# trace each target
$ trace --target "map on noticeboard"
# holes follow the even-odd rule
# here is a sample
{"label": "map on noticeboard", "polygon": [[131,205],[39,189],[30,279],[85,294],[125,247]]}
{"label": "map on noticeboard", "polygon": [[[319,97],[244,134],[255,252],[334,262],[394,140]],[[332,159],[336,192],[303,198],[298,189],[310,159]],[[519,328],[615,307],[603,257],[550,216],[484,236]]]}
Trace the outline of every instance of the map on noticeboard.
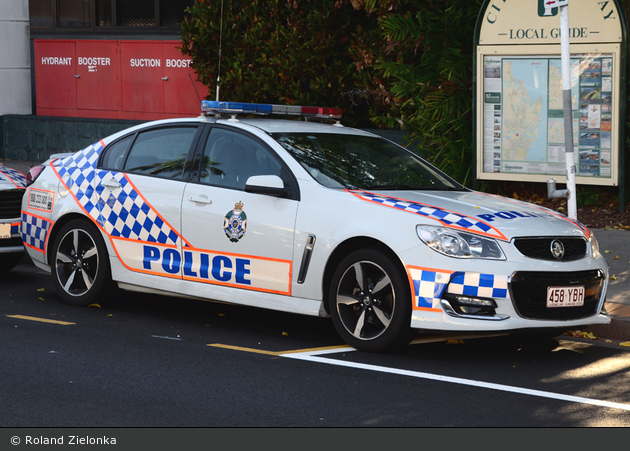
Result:
{"label": "map on noticeboard", "polygon": [[[566,175],[563,94],[561,62],[560,57],[515,57],[485,56],[484,61],[484,116],[483,173],[500,173]],[[612,56],[597,54],[571,57],[571,87],[574,152],[578,176],[611,178],[612,88]]]}

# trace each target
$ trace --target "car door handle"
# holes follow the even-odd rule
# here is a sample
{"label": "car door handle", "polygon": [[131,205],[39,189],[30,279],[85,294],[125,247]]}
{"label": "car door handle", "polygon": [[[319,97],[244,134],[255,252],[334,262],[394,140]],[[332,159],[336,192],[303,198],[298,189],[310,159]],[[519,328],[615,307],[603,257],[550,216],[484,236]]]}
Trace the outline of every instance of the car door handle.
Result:
{"label": "car door handle", "polygon": [[202,204],[211,204],[212,202],[213,201],[204,196],[191,196],[189,199],[189,201]]}
{"label": "car door handle", "polygon": [[114,179],[112,179],[105,181],[101,182],[101,185],[106,188],[113,190],[117,189],[121,187],[121,184]]}

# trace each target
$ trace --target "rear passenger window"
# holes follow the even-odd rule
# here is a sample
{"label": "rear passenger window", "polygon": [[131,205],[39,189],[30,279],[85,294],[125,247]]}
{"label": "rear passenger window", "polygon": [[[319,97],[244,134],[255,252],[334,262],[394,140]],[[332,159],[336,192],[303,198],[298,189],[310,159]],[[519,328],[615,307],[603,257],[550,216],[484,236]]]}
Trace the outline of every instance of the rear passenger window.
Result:
{"label": "rear passenger window", "polygon": [[105,151],[100,167],[106,169],[121,171],[123,167],[126,152],[133,139],[133,135],[132,135],[114,143]]}
{"label": "rear passenger window", "polygon": [[125,172],[139,173],[172,179],[182,179],[185,165],[190,147],[198,127],[178,127],[152,130],[138,134],[126,160],[124,167]]}

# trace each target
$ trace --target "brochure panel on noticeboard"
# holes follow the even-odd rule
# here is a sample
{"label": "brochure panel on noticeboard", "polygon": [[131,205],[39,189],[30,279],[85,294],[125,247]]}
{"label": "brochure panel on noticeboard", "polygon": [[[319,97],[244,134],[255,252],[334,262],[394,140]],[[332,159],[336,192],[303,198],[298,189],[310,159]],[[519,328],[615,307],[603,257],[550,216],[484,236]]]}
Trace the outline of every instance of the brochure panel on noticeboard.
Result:
{"label": "brochure panel on noticeboard", "polygon": [[[484,131],[477,133],[477,145],[482,157],[477,160],[479,179],[502,180],[546,181],[551,176],[563,183],[566,175],[563,94],[561,56],[549,52],[549,46],[530,46],[525,55],[522,49],[503,46],[478,48],[477,65],[478,94],[477,113]],[[620,46],[615,44],[599,44],[595,50],[592,46],[573,45],[571,49],[571,91],[573,126],[574,160],[576,164],[576,181],[582,184],[618,185],[617,136],[618,110],[617,99],[619,91],[618,80]]]}

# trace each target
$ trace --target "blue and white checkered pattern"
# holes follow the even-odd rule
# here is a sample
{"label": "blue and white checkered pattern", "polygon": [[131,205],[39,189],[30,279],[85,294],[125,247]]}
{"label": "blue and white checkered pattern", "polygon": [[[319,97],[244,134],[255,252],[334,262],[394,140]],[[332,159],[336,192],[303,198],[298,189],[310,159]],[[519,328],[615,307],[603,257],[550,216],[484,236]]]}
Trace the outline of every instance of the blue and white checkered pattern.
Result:
{"label": "blue and white checkered pattern", "polygon": [[77,168],[81,170],[85,170],[90,168],[94,168],[100,154],[104,147],[102,141],[99,141],[68,157],[54,161],[53,164],[59,171],[61,167],[72,168]]}
{"label": "blue and white checkered pattern", "polygon": [[437,270],[416,268],[408,268],[413,281],[414,291],[414,306],[418,308],[439,308],[439,302],[451,277],[452,272],[448,271]]}
{"label": "blue and white checkered pattern", "polygon": [[16,170],[2,166],[0,166],[0,181],[4,178],[9,181],[13,182],[17,187],[24,188],[26,187],[27,183],[26,177],[20,172]]}
{"label": "blue and white checkered pattern", "polygon": [[[98,202],[98,216],[97,220],[111,236],[128,238],[136,240],[169,244],[178,244],[178,234],[166,223],[161,219],[157,213],[138,193],[123,173],[113,173],[99,170],[96,174],[96,189],[95,198]],[[107,175],[118,181],[121,185],[120,191],[114,196],[112,192],[103,188],[99,182]]]}
{"label": "blue and white checkered pattern", "polygon": [[508,298],[508,276],[476,273],[472,272],[459,272],[454,274],[448,287],[447,292],[453,294],[491,298]]}
{"label": "blue and white checkered pattern", "polygon": [[51,226],[51,222],[42,218],[27,214],[28,213],[22,213],[21,233],[23,242],[32,248],[44,251],[47,237]]}
{"label": "blue and white checkered pattern", "polygon": [[409,273],[413,281],[414,291],[414,307],[439,309],[441,299],[444,293],[483,297],[497,299],[504,299],[508,297],[508,285],[509,277],[507,276],[469,272],[458,272],[428,268],[422,268],[408,267]]}
{"label": "blue and white checkered pattern", "polygon": [[[79,203],[95,222],[102,226],[110,236],[128,238],[134,240],[167,244],[178,244],[179,236],[136,191],[132,184],[123,173],[95,170],[95,164],[104,146],[99,142],[65,159],[53,163],[60,177],[77,199]],[[120,183],[121,187],[114,196],[113,192],[104,188],[100,183],[105,179],[112,179]]]}
{"label": "blue and white checkered pattern", "polygon": [[493,228],[487,224],[479,221],[473,218],[461,215],[432,206],[425,205],[410,201],[377,195],[372,193],[356,191],[350,191],[360,198],[404,211],[424,216],[438,221],[447,226],[456,226],[474,232],[489,233]]}

